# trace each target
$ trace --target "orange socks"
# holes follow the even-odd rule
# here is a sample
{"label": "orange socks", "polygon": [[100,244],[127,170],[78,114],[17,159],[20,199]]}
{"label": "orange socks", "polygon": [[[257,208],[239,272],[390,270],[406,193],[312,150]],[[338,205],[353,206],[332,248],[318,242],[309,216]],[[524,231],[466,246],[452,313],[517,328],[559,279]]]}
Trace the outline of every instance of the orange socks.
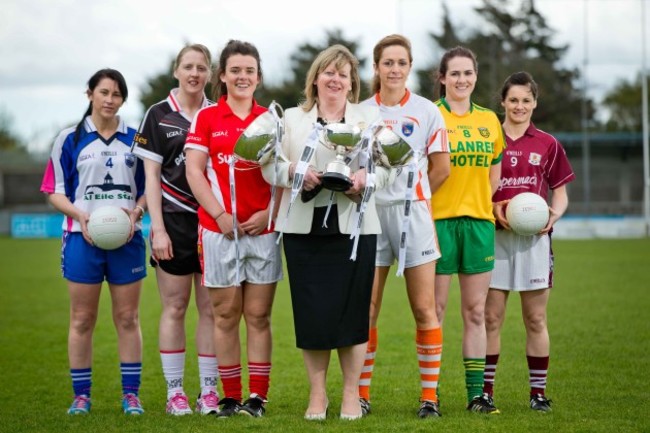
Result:
{"label": "orange socks", "polygon": [[369,329],[369,338],[364,365],[359,382],[359,395],[367,401],[370,401],[370,390],[371,380],[373,372],[378,339],[377,338],[377,327]]}
{"label": "orange socks", "polygon": [[416,335],[416,343],[422,390],[421,393],[421,401],[429,401],[438,402],[437,389],[441,363],[442,345],[442,330],[439,326],[438,328],[424,330],[418,329]]}

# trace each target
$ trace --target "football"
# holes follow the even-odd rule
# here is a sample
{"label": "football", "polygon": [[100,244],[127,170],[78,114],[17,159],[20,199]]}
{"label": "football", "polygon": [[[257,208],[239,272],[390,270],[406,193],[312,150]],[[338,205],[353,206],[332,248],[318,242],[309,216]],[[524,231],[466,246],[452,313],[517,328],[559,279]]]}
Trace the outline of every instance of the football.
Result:
{"label": "football", "polygon": [[125,244],[129,238],[131,227],[131,222],[129,217],[123,209],[115,206],[102,206],[93,211],[90,216],[87,227],[90,235],[95,245],[100,248],[106,250],[113,250],[118,248]]}
{"label": "football", "polygon": [[549,209],[545,200],[537,194],[529,192],[525,192],[517,195],[511,199],[506,208],[506,217],[510,226],[515,233],[525,236],[531,236],[537,233],[547,225],[549,218]]}

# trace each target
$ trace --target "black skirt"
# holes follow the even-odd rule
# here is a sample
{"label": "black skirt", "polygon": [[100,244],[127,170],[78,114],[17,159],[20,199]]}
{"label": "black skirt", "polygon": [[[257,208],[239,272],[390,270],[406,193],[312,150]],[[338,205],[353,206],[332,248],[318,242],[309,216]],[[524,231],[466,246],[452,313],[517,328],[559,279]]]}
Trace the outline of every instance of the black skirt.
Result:
{"label": "black skirt", "polygon": [[375,266],[376,246],[376,235],[360,235],[356,261],[350,260],[353,244],[348,234],[321,234],[283,234],[283,240],[291,293],[296,343],[298,348],[312,350],[328,350],[360,344],[368,341],[369,323],[369,311]]}

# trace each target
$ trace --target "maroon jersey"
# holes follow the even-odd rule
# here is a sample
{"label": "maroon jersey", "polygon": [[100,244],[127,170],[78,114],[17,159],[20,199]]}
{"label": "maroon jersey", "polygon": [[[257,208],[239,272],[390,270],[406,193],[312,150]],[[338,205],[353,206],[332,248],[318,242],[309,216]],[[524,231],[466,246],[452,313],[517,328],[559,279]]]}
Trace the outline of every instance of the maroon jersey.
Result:
{"label": "maroon jersey", "polygon": [[510,199],[521,192],[533,192],[548,200],[548,189],[555,189],[575,179],[575,175],[562,145],[551,135],[538,129],[531,123],[523,136],[515,140],[506,135],[507,146],[503,153],[500,182],[497,191],[492,198],[494,202]]}

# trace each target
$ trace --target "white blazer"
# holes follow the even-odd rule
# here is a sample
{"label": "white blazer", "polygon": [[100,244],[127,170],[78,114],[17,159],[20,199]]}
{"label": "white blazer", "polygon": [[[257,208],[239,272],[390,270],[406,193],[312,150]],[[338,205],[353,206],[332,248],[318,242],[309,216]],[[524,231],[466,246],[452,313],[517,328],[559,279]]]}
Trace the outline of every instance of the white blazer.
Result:
{"label": "white blazer", "polygon": [[[329,202],[330,190],[322,189],[315,198],[304,204],[298,195],[294,202],[287,221],[287,210],[290,202],[292,182],[289,178],[289,162],[279,162],[277,186],[284,188],[275,228],[286,233],[306,234],[310,232],[315,206],[326,206]],[[317,105],[307,113],[300,107],[289,108],[284,112],[285,131],[282,144],[284,155],[292,162],[299,161],[308,138],[317,120]],[[335,192],[335,201],[338,211],[339,230],[349,235],[358,222],[355,215],[357,205],[345,193]],[[378,108],[366,105],[353,104],[347,101],[344,120],[347,124],[368,126],[381,118]],[[377,234],[382,231],[375,207],[374,193],[367,205],[361,228],[361,234]],[[318,143],[310,164],[323,172],[327,164],[335,159],[336,152]],[[389,184],[394,177],[390,170],[377,166],[376,171],[375,189],[380,189]],[[269,162],[262,169],[263,176],[269,183],[273,183],[275,170],[273,164]],[[356,160],[349,164],[353,171],[359,168]]]}

